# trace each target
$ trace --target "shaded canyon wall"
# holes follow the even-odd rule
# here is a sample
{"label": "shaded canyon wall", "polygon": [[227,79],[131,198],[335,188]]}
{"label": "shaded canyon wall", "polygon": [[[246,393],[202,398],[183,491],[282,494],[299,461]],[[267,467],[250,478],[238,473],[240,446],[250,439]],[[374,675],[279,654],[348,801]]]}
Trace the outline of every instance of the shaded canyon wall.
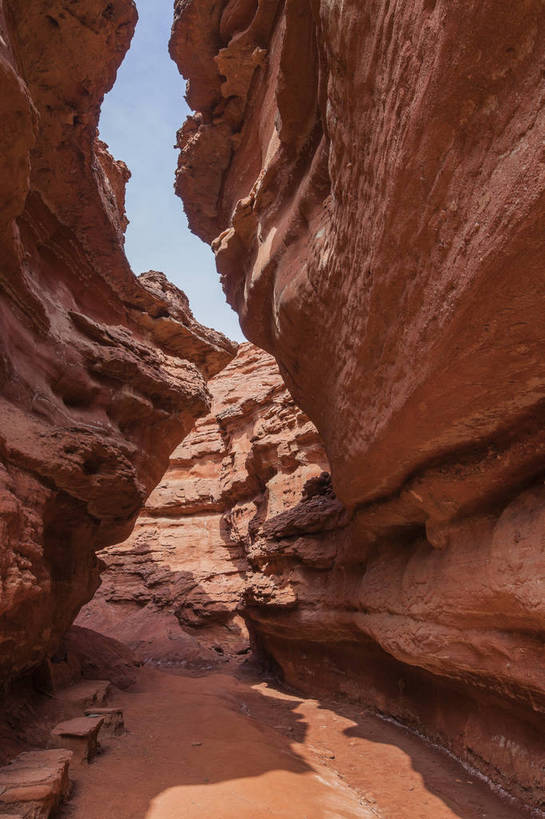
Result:
{"label": "shaded canyon wall", "polygon": [[188,81],[188,100],[196,112],[180,129],[177,186],[194,232],[213,245],[225,292],[250,340],[274,355],[295,401],[318,427],[330,462],[334,489],[353,517],[338,539],[333,566],[297,588],[288,606],[255,607],[247,611],[263,641],[293,683],[314,693],[321,689],[349,694],[413,725],[528,801],[544,804],[545,583],[545,340],[542,315],[545,292],[545,84],[545,10],[542,0],[517,3],[421,0],[408,3],[310,0],[177,0],[170,52]]}
{"label": "shaded canyon wall", "polygon": [[0,688],[11,678],[38,665],[50,653],[98,584],[96,549],[126,538],[144,501],[167,467],[169,454],[210,405],[205,381],[233,357],[236,347],[219,334],[202,327],[193,319],[186,297],[154,271],[135,278],[124,254],[124,186],[130,174],[124,164],[114,160],[96,134],[102,96],[112,85],[136,24],[136,8],[130,0],[35,1],[1,0],[0,13]]}

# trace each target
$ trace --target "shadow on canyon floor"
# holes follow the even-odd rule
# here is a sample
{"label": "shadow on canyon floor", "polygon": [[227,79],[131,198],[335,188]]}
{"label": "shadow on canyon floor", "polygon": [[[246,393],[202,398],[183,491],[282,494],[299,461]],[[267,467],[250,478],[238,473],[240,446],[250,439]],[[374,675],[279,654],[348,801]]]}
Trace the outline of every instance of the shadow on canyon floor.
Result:
{"label": "shadow on canyon floor", "polygon": [[95,763],[77,771],[74,797],[61,816],[94,819],[110,815],[116,819],[177,819],[181,817],[262,817],[276,815],[288,819],[376,815],[389,819],[521,819],[522,812],[496,797],[482,782],[467,774],[456,761],[402,729],[356,707],[303,698],[258,677],[251,669],[200,674],[164,672],[144,667],[135,688],[117,695],[116,701],[125,711],[128,734],[108,741]]}
{"label": "shadow on canyon floor", "polygon": [[[172,673],[142,668],[135,688],[117,695],[116,701],[124,710],[128,734],[106,741],[104,751],[94,763],[75,772],[76,787],[71,802],[64,808],[62,816],[101,819],[109,815],[119,819],[143,817],[149,805],[163,798],[170,799],[175,791],[181,806],[186,806],[184,793],[189,790],[228,781],[245,781],[281,771],[291,781],[292,777],[312,773],[312,768],[301,755],[293,751],[282,735],[263,724],[259,716],[265,696],[252,690],[249,684],[236,679],[233,674],[213,673],[207,675]],[[291,698],[277,702],[278,715],[283,724],[289,724],[298,742],[304,742],[306,727],[303,717],[294,712],[300,700]],[[201,816],[222,816],[221,812],[201,813]]]}
{"label": "shadow on canyon floor", "polygon": [[353,705],[325,700],[315,704],[319,712],[334,715],[345,740],[338,743],[335,765],[350,778],[351,784],[380,805],[385,816],[402,817],[406,819],[456,817],[463,819],[521,819],[532,814],[520,802],[494,792],[482,777],[477,776],[444,750],[423,739],[387,717],[382,717]]}
{"label": "shadow on canyon floor", "polygon": [[[463,819],[517,819],[533,815],[519,803],[495,794],[482,779],[468,772],[455,758],[410,732],[402,726],[355,705],[327,699],[302,699],[300,694],[286,687],[278,688],[276,684],[254,681],[253,689],[247,696],[248,706],[269,726],[281,732],[292,743],[291,748],[305,756],[309,750],[324,764],[331,768],[362,795],[371,806],[376,805],[380,816],[408,819],[448,819],[456,817]],[[294,710],[285,722],[275,706],[279,698],[284,702],[291,702]],[[302,720],[303,732],[294,731],[292,720],[293,715]],[[252,671],[245,675],[251,679]]]}

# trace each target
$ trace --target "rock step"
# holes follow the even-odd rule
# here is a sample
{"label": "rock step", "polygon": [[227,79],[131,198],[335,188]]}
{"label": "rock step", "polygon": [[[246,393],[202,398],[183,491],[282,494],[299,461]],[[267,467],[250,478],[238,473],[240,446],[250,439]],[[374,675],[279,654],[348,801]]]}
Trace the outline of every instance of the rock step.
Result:
{"label": "rock step", "polygon": [[122,709],[114,707],[92,707],[85,710],[86,717],[103,717],[104,721],[102,729],[102,733],[114,736],[118,736],[124,733],[125,729],[124,722],[124,718]]}
{"label": "rock step", "polygon": [[100,729],[104,722],[104,717],[80,717],[60,723],[52,729],[50,736],[50,744],[57,747],[69,748],[74,753],[74,761],[81,764],[92,760],[97,752],[99,747],[98,736]]}
{"label": "rock step", "polygon": [[81,682],[59,691],[55,695],[57,701],[61,701],[63,708],[63,715],[65,719],[75,718],[80,716],[87,709],[103,706],[107,703],[112,691],[112,686],[109,681],[101,680],[85,680]]}
{"label": "rock step", "polygon": [[5,811],[0,816],[8,816],[12,819],[18,816],[24,819],[47,819],[59,806],[69,793],[70,783],[68,772],[72,756],[71,749],[55,749],[25,752],[16,757],[10,764],[0,769],[0,810]]}

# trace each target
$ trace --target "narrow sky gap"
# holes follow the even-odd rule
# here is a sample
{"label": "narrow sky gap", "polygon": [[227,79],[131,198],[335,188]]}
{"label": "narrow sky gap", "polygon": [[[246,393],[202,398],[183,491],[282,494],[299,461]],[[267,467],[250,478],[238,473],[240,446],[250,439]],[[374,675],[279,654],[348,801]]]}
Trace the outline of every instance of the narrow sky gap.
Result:
{"label": "narrow sky gap", "polygon": [[100,120],[100,136],[108,144],[113,155],[126,162],[132,174],[127,190],[127,215],[130,221],[126,236],[126,252],[135,274],[150,269],[161,270],[188,295],[195,317],[204,324],[219,330],[238,342],[243,339],[236,314],[226,304],[210,248],[190,232],[181,202],[174,194],[173,187],[177,153],[173,148],[177,131],[189,111],[184,99],[185,83],[167,52],[173,11],[173,0],[137,0],[139,20],[133,42],[120,69],[113,90],[105,97]]}

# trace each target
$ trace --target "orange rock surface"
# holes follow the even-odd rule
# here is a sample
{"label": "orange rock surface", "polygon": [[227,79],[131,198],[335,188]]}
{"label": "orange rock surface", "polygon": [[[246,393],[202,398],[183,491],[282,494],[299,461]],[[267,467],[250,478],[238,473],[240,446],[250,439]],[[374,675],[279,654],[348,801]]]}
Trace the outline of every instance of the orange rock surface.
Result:
{"label": "orange rock surface", "polygon": [[322,544],[317,531],[342,525],[345,510],[331,497],[317,494],[305,501],[303,491],[320,492],[320,475],[328,463],[314,426],[292,402],[272,357],[250,344],[242,344],[235,359],[208,383],[212,396],[211,414],[197,421],[195,428],[172,454],[168,472],[150,496],[130,538],[125,543],[105,549],[100,556],[107,566],[98,593],[79,615],[78,623],[126,642],[144,659],[205,665],[248,647],[248,634],[240,613],[269,601],[291,606],[296,597],[290,588],[285,596],[278,590],[270,555],[283,548],[312,565],[327,566],[331,561],[332,544]]}
{"label": "orange rock surface", "polygon": [[544,549],[544,438],[545,338],[543,332],[545,234],[544,105],[545,14],[540,0],[518,3],[417,0],[407,3],[312,0],[202,2],[177,0],[171,54],[189,80],[188,99],[197,112],[180,128],[177,185],[193,230],[212,244],[225,291],[250,339],[274,355],[294,399],[317,426],[330,461],[334,490],[354,517],[338,541],[331,571],[305,569],[305,583],[278,557],[267,577],[291,605],[253,608],[248,612],[266,647],[292,682],[314,693],[322,686],[372,704],[443,744],[497,782],[537,805],[545,803]]}
{"label": "orange rock surface", "polygon": [[125,164],[114,160],[96,134],[102,96],[111,87],[134,30],[136,11],[131,0],[67,2],[63,0],[40,0],[30,3],[1,0],[0,15],[0,470],[0,686],[8,679],[39,664],[55,648],[80,608],[92,595],[99,581],[95,549],[126,538],[144,501],[165,470],[169,454],[210,405],[205,381],[233,357],[235,345],[194,321],[185,297],[155,271],[135,278],[124,254],[124,186],[129,174]]}

